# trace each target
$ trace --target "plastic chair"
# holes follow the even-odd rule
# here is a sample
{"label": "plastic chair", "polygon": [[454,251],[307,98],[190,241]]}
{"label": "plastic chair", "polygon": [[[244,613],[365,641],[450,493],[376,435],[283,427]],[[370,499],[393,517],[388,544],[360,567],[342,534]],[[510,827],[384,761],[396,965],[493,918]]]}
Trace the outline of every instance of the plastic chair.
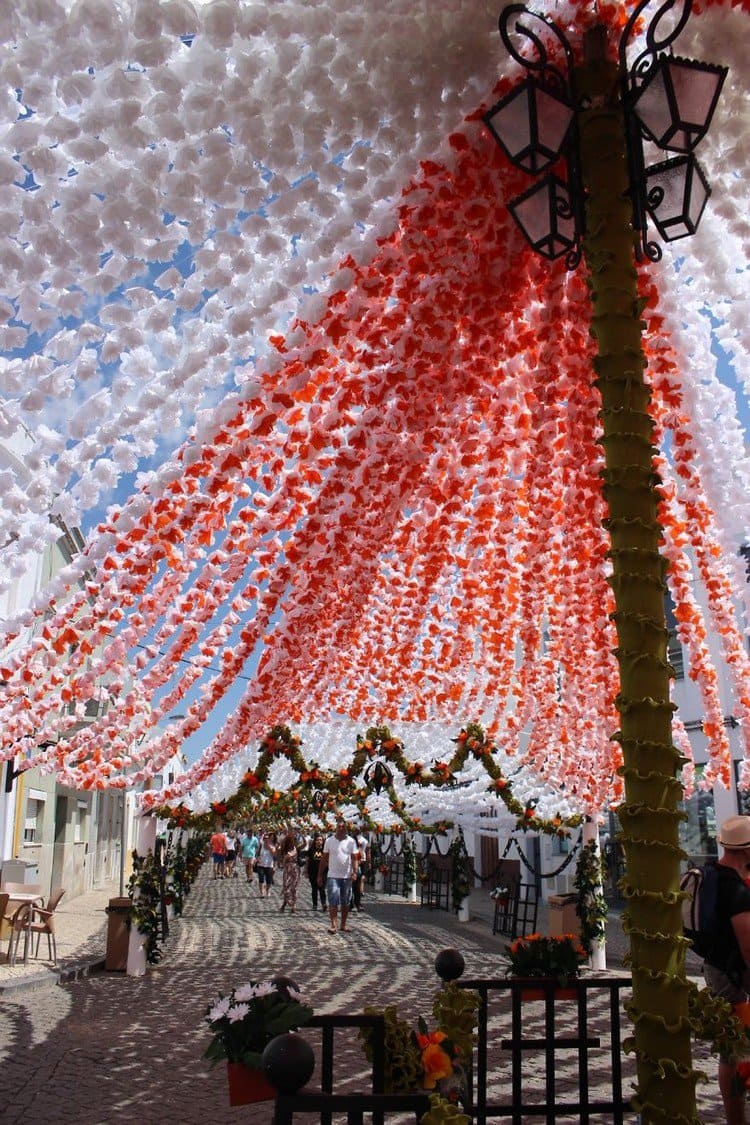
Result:
{"label": "plastic chair", "polygon": [[10,916],[8,909],[9,894],[6,892],[0,892],[0,938],[5,936],[5,923],[10,924]]}
{"label": "plastic chair", "polygon": [[28,960],[29,928],[33,912],[33,906],[29,903],[23,903],[18,906],[10,917],[11,927],[8,950],[8,964],[13,967],[16,963],[21,934],[24,938],[24,950],[23,961],[25,965]]}
{"label": "plastic chair", "polygon": [[43,934],[47,936],[49,957],[57,965],[56,941],[54,923],[54,913],[65,891],[58,887],[50,896],[45,908],[33,907],[33,915],[29,923],[29,934],[37,934],[37,940],[34,956],[38,958],[40,941]]}

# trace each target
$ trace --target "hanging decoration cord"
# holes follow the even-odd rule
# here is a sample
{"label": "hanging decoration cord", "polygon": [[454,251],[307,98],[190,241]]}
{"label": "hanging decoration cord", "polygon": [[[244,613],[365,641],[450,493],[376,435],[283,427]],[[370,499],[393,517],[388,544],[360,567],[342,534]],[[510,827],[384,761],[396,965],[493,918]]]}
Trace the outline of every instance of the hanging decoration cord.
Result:
{"label": "hanging decoration cord", "polygon": [[554,878],[565,870],[571,863],[577,854],[581,846],[582,836],[579,837],[564,860],[559,867],[552,871],[548,872],[538,871],[528,859],[519,845],[517,840],[512,839],[518,853],[519,858],[524,867],[537,879],[546,880]]}

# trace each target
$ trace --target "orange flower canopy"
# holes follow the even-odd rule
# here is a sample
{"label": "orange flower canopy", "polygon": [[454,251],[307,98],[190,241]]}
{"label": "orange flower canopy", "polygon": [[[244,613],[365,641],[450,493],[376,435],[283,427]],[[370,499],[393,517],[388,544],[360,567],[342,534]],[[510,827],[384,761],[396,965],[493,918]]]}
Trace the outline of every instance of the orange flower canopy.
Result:
{"label": "orange flower canopy", "polygon": [[[50,1],[4,15],[0,238],[2,328],[0,439],[21,451],[0,468],[3,503],[0,576],[7,591],[60,527],[95,520],[83,551],[20,612],[9,601],[2,639],[1,749],[80,787],[133,786],[153,777],[188,740],[203,751],[165,799],[206,787],[277,722],[460,723],[481,718],[501,751],[586,812],[618,800],[617,684],[601,452],[585,274],[537,259],[524,245],[505,204],[529,183],[504,158],[481,123],[481,113],[519,78],[486,12],[394,0],[352,13],[333,3],[116,5],[110,0],[59,5]],[[730,66],[718,112],[700,155],[714,190],[697,236],[669,246],[640,272],[670,591],[689,670],[702,692],[709,759],[705,782],[729,784],[730,753],[709,636],[716,633],[732,681],[732,713],[750,738],[750,669],[744,641],[744,571],[738,551],[750,522],[750,470],[735,400],[716,358],[730,356],[740,398],[748,381],[746,188],[738,153],[748,118],[747,5],[725,3],[695,13],[679,43],[682,53]],[[596,17],[618,35],[631,5],[548,7],[575,46]],[[82,725],[90,701],[107,701],[96,721]],[[101,515],[117,486],[133,494]],[[690,745],[678,717],[674,736],[688,757]]]}

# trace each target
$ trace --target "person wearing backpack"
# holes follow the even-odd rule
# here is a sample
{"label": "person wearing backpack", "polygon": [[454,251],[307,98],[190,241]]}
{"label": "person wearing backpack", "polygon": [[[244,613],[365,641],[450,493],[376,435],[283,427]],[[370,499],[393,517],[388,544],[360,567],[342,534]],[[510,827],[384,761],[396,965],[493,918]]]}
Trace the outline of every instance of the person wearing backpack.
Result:
{"label": "person wearing backpack", "polygon": [[[714,994],[734,1004],[750,1000],[750,888],[744,883],[750,869],[750,816],[739,815],[730,817],[721,824],[718,841],[724,852],[715,865],[718,876],[716,904],[715,938],[705,956],[703,971],[707,987]],[[734,1062],[720,1055],[718,1082],[725,1110],[727,1125],[742,1125],[745,1121],[745,1089]]]}

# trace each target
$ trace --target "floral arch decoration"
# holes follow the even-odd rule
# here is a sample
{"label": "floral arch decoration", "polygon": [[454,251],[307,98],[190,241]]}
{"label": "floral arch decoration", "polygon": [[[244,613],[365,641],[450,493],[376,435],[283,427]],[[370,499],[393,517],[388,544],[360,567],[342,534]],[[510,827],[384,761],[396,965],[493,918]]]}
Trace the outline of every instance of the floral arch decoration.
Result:
{"label": "floral arch decoration", "polygon": [[[301,751],[302,740],[285,724],[274,725],[260,743],[257,765],[246,772],[236,792],[224,800],[212,802],[210,813],[198,814],[205,819],[223,818],[230,822],[257,819],[280,823],[293,818],[299,822],[315,812],[324,823],[331,820],[342,806],[354,807],[361,823],[374,833],[411,831],[443,834],[453,823],[447,818],[428,825],[408,812],[392,781],[384,787],[393,821],[391,828],[372,818],[366,806],[370,791],[363,779],[369,762],[380,757],[396,772],[405,787],[451,788],[456,785],[467,762],[478,761],[488,776],[488,789],[516,819],[516,829],[563,837],[583,822],[583,815],[543,817],[537,814],[535,801],[522,802],[515,796],[512,784],[495,760],[497,748],[479,723],[469,723],[456,735],[454,752],[449,759],[435,761],[431,767],[407,760],[404,744],[384,725],[368,728],[364,736],[358,735],[356,747],[349,762],[337,770],[324,769],[315,761],[307,762]],[[183,806],[157,805],[157,795],[146,794],[143,803],[154,813],[184,827],[196,818]],[[297,776],[283,791],[268,784],[272,764],[283,758]]]}

